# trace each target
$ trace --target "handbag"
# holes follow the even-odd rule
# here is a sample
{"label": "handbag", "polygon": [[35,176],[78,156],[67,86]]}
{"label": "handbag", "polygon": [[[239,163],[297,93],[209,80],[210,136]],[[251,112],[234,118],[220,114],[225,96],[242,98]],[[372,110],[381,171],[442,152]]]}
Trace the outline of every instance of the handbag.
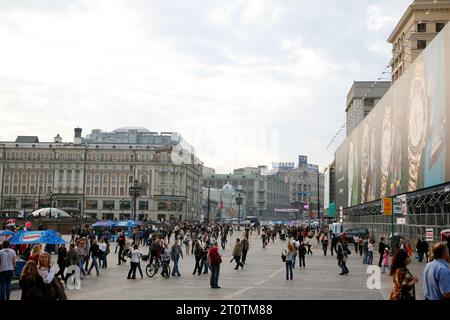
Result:
{"label": "handbag", "polygon": [[287,253],[284,249],[284,251],[282,251],[282,253],[281,257],[283,262],[286,262]]}

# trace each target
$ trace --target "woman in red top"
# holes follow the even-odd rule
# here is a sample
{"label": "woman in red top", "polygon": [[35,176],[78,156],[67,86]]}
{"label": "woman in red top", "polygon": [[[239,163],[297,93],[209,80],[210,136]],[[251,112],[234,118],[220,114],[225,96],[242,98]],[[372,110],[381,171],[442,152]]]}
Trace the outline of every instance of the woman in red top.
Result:
{"label": "woman in red top", "polygon": [[33,261],[38,265],[39,261],[39,257],[42,251],[42,249],[40,245],[35,245],[32,250],[29,259]]}

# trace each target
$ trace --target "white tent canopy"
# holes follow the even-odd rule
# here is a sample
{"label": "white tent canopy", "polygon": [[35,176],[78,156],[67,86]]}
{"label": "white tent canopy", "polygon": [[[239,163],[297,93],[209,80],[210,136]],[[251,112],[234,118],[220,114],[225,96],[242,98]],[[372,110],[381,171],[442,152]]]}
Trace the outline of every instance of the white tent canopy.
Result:
{"label": "white tent canopy", "polygon": [[70,218],[70,215],[66,212],[62,210],[55,208],[43,208],[33,212],[32,215],[35,217],[49,217],[51,210],[51,217],[58,218]]}

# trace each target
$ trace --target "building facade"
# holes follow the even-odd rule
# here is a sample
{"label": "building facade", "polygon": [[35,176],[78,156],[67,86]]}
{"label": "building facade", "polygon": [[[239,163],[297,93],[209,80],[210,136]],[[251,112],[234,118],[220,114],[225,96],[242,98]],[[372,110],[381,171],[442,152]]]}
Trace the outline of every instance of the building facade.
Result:
{"label": "building facade", "polygon": [[268,174],[268,169],[265,165],[257,168],[243,168],[234,170],[233,174],[225,174],[203,175],[203,186],[206,188],[210,187],[215,188],[222,188],[229,183],[234,188],[241,185],[246,197],[246,211],[247,215],[260,217],[264,219],[269,219],[276,218],[275,209],[284,208],[289,208],[288,184],[277,175]]}
{"label": "building facade", "polygon": [[370,112],[378,102],[385,94],[389,90],[391,83],[390,81],[358,81],[354,82],[347,96],[346,113],[346,117],[347,137],[354,130]]}
{"label": "building facade", "polygon": [[[76,128],[74,142],[64,143],[59,135],[51,142],[39,142],[38,137],[20,137],[14,142],[1,142],[0,165],[0,211],[12,213],[22,209],[29,212],[42,207],[50,206],[50,194],[53,198],[52,205],[80,215],[111,219],[132,218],[172,221],[189,218],[200,214],[200,203],[202,165],[185,141],[177,133],[163,133],[158,135],[143,128],[123,128],[111,133],[104,133],[99,130],[94,130],[85,138],[81,138],[81,129]],[[140,188],[140,194],[135,204],[135,217],[132,217],[132,200],[129,188],[134,185],[136,180]]]}
{"label": "building facade", "polygon": [[392,82],[395,82],[407,70],[420,54],[435,37],[445,26],[450,19],[450,0],[414,0],[405,13],[393,31],[388,40],[393,46],[392,53],[392,58],[390,63],[392,71]]}
{"label": "building facade", "polygon": [[[277,174],[280,178],[285,180],[288,184],[289,202],[290,208],[299,209],[299,214],[301,214],[295,218],[306,217],[314,218],[318,217],[318,205],[320,204],[321,216],[323,216],[324,194],[324,174],[321,173],[318,166],[308,163],[307,156],[299,156],[299,164],[297,168],[286,170],[279,170]],[[320,203],[317,202],[320,198]]]}

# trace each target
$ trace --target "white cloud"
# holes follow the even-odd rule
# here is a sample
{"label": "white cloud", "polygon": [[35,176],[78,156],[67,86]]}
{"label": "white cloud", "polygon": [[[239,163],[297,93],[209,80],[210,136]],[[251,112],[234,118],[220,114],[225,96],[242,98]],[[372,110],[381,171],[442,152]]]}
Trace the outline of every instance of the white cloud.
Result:
{"label": "white cloud", "polygon": [[366,24],[368,29],[374,31],[378,31],[387,27],[391,27],[395,25],[395,24],[398,20],[397,18],[390,15],[383,14],[382,11],[381,7],[378,5],[371,5],[367,8],[366,12],[367,16],[367,24]]}
{"label": "white cloud", "polygon": [[[349,55],[353,46],[364,51],[364,39],[357,31],[344,27],[355,13],[328,1],[323,2],[259,0],[213,1],[203,2],[192,0],[187,4],[175,1],[75,0],[67,0],[67,5],[58,2],[58,10],[22,5],[17,1],[3,2],[0,12],[0,38],[2,42],[0,58],[0,134],[3,140],[26,134],[39,135],[41,140],[49,140],[59,132],[66,140],[71,140],[73,126],[81,126],[85,131],[95,128],[109,130],[128,125],[146,126],[153,131],[179,131],[200,153],[200,157],[207,165],[226,171],[245,165],[269,164],[274,160],[293,161],[298,153],[305,153],[322,165],[330,159],[324,152],[328,141],[321,141],[341,125],[336,119],[344,118],[345,97],[352,80],[370,73],[364,54]],[[375,7],[368,11],[373,32],[386,27],[390,22]],[[336,39],[330,37],[329,25],[323,24],[324,18],[317,8],[328,6],[326,12],[333,15],[334,28],[347,31],[336,34]],[[389,53],[376,43],[366,51],[375,51],[385,59]],[[353,7],[364,17],[365,3]],[[307,11],[309,17],[300,18]]]}

